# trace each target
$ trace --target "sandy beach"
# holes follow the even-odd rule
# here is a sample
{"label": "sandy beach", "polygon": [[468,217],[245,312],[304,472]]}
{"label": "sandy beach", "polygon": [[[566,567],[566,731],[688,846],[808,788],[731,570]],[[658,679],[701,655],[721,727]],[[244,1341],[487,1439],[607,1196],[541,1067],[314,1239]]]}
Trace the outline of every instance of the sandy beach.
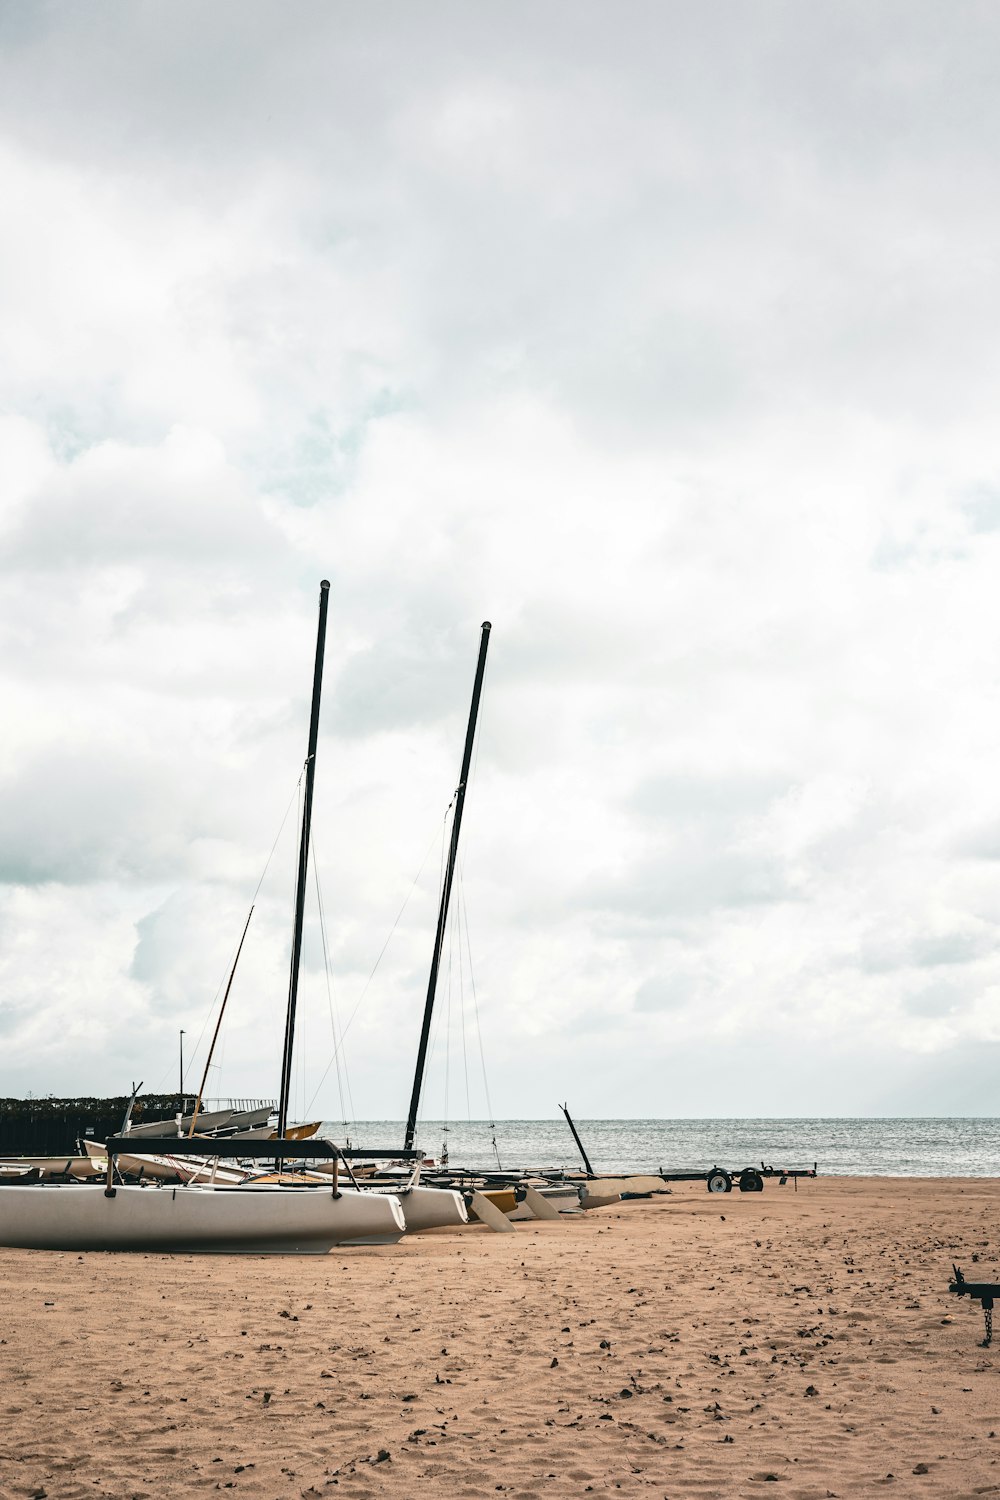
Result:
{"label": "sandy beach", "polygon": [[243,1497],[534,1497],[617,1493],[671,1498],[784,1495],[795,1500],[886,1494],[959,1497],[1000,1494],[1000,1347],[983,1349],[983,1311],[946,1293],[952,1260],[985,1279],[1000,1280],[1000,1184],[994,1180],[820,1179],[794,1189],[769,1183],[762,1194],[715,1196],[688,1184],[664,1199],[624,1204],[556,1223],[518,1224],[516,1233],[437,1232],[390,1247],[346,1250],[315,1258],[169,1257],[0,1251],[3,1285],[0,1493],[3,1497],[178,1497],[220,1491]]}

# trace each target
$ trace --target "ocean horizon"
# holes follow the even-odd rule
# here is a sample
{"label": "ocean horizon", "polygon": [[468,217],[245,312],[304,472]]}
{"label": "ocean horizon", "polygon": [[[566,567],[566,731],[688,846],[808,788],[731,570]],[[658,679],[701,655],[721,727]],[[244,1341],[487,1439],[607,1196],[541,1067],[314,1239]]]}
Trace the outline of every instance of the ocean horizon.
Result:
{"label": "ocean horizon", "polygon": [[[707,1119],[578,1119],[574,1121],[592,1166],[596,1172],[707,1171],[716,1165],[732,1170],[759,1164],[795,1169],[816,1167],[821,1176],[1000,1177],[1000,1117],[909,1117],[721,1118]],[[451,1165],[475,1168],[581,1168],[582,1160],[564,1119],[419,1122],[416,1143],[429,1155],[438,1156],[446,1142]],[[398,1120],[325,1121],[322,1130],[338,1143],[376,1147],[402,1145],[405,1123]]]}

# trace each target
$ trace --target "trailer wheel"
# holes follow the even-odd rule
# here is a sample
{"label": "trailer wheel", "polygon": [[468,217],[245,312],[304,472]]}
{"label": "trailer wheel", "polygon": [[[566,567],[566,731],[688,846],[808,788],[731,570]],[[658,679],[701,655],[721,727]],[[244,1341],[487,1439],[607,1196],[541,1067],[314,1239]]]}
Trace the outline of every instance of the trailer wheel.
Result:
{"label": "trailer wheel", "polygon": [[715,1168],[707,1175],[707,1188],[710,1193],[727,1193],[732,1191],[732,1179],[729,1173],[723,1169]]}
{"label": "trailer wheel", "polygon": [[743,1171],[739,1178],[739,1187],[741,1192],[763,1192],[764,1184],[762,1176],[756,1170],[748,1168]]}

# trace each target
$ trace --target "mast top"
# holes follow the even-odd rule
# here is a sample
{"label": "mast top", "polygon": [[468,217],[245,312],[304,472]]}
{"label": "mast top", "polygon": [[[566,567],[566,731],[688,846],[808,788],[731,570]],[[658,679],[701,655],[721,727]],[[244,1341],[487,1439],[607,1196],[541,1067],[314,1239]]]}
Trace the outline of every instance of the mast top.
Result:
{"label": "mast top", "polygon": [[320,585],[321,590],[328,591],[330,587],[330,580],[322,579]]}

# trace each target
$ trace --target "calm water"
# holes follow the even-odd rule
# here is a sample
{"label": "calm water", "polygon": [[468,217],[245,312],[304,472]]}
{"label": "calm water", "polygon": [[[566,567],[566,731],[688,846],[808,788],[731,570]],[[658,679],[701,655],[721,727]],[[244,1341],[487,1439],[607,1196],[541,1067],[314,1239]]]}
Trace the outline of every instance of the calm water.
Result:
{"label": "calm water", "polygon": [[[867,1118],[851,1119],[582,1120],[575,1121],[596,1172],[707,1169],[716,1164],[732,1169],[762,1162],[778,1167],[808,1167],[816,1163],[822,1175],[959,1176],[1000,1176],[1000,1118]],[[562,1119],[497,1121],[494,1131],[502,1167],[580,1167],[580,1160],[566,1124]],[[491,1144],[492,1130],[486,1122],[454,1122],[445,1130],[441,1122],[424,1122],[418,1130],[417,1143],[429,1154],[438,1154],[445,1139],[453,1166],[486,1167],[498,1165]],[[342,1122],[328,1122],[325,1128],[334,1140],[375,1147],[401,1145],[404,1135],[403,1121],[367,1121],[346,1128]]]}

